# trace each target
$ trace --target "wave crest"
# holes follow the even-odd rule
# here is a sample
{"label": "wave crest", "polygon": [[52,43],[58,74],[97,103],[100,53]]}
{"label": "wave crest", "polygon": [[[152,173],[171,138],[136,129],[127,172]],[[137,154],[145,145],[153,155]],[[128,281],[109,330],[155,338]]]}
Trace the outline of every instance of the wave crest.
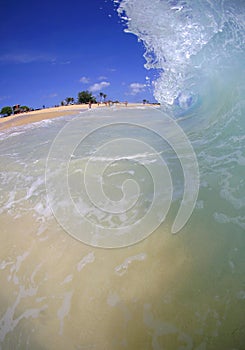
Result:
{"label": "wave crest", "polygon": [[[173,0],[122,0],[118,8],[118,13],[126,23],[127,27],[125,31],[135,34],[144,45],[146,49],[145,55],[147,69],[156,69],[159,77],[153,82],[155,98],[163,105],[172,105],[176,104],[183,108],[189,107],[196,98],[195,97],[199,92],[200,73],[212,66],[217,70],[220,60],[231,56],[235,52],[244,50],[244,41],[245,5],[243,1],[221,1],[197,0],[193,1]],[[207,78],[202,72],[202,79]]]}

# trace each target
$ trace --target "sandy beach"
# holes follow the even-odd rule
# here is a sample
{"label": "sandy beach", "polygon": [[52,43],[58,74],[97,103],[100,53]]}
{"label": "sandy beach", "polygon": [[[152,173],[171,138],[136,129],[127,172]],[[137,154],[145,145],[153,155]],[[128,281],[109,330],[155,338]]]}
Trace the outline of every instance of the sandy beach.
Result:
{"label": "sandy beach", "polygon": [[[48,119],[50,119],[66,115],[72,115],[81,111],[88,109],[88,104],[78,104],[80,105],[75,105],[63,106],[47,108],[19,114],[8,116],[9,117],[0,118],[0,130],[3,130],[9,128],[37,122]],[[92,105],[91,109],[98,108],[104,108],[107,106],[103,103],[99,105],[95,104]],[[142,104],[132,103],[127,106],[132,107],[142,106]],[[121,103],[117,105],[120,106],[125,107],[125,103]]]}
{"label": "sandy beach", "polygon": [[[88,109],[88,105],[83,104],[85,105],[79,104],[81,105],[76,105],[62,106],[49,108],[38,110],[33,111],[25,113],[22,113],[3,118],[0,118],[0,130],[3,130],[8,128],[13,127],[19,126],[32,123],[42,121],[40,120],[50,119],[58,117],[65,115],[71,115],[78,112],[82,110]],[[97,105],[92,106],[92,108],[98,107],[97,106]]]}

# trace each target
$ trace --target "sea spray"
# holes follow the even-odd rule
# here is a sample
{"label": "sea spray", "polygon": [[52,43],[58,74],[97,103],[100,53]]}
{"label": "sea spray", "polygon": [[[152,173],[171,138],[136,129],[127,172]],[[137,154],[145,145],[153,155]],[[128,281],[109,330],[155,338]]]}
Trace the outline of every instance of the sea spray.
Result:
{"label": "sea spray", "polygon": [[123,1],[117,2],[117,9],[126,26],[125,32],[134,33],[145,46],[145,68],[154,70],[158,76],[153,82],[155,98],[161,103],[162,110],[166,111],[171,117],[176,119],[191,141],[197,154],[201,173],[201,188],[209,186],[223,199],[227,201],[226,209],[212,207],[216,214],[212,217],[216,220],[229,222],[229,219],[244,229],[244,205],[245,186],[244,181],[245,141],[244,137],[245,123],[245,105],[244,101],[245,91],[245,1],[202,1],[134,0]]}
{"label": "sea spray", "polygon": [[151,1],[147,0],[117,1],[119,14],[126,24],[125,32],[129,32],[135,34],[145,47],[146,68],[155,70],[159,76],[153,83],[155,97],[163,106],[170,105],[177,105],[183,109],[187,108],[199,98],[204,98],[206,89],[210,88],[217,78],[216,74],[221,77],[225,74],[230,74],[230,67],[243,70],[244,64],[243,54],[244,48],[245,5],[243,1],[213,1],[201,0],[191,1],[155,0]]}

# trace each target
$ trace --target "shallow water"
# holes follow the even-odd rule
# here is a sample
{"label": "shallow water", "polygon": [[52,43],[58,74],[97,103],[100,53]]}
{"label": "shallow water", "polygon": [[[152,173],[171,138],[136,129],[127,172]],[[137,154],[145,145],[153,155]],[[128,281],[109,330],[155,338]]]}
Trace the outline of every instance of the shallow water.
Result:
{"label": "shallow water", "polygon": [[[1,326],[0,337],[2,349],[51,349],[55,348],[90,349],[219,349],[242,349],[244,342],[244,308],[245,296],[244,273],[244,253],[243,198],[241,193],[235,191],[242,180],[238,180],[240,170],[238,161],[236,170],[223,160],[223,154],[214,155],[213,169],[205,165],[211,160],[203,157],[203,147],[197,141],[195,150],[199,161],[201,183],[197,203],[189,221],[177,235],[171,235],[171,228],[183,194],[183,174],[177,158],[164,140],[148,134],[150,130],[124,127],[118,129],[117,122],[119,109],[86,112],[79,115],[79,121],[84,125],[97,125],[102,113],[115,131],[96,133],[86,140],[75,150],[70,162],[69,175],[73,198],[85,199],[79,192],[81,178],[75,175],[84,172],[84,165],[101,143],[125,134],[152,144],[157,153],[162,152],[173,176],[174,192],[170,210],[162,224],[144,240],[132,246],[111,250],[89,246],[75,239],[61,227],[48,205],[45,184],[45,173],[46,161],[51,144],[58,131],[76,117],[66,117],[9,130],[1,138],[1,233],[2,237],[0,270],[1,288],[0,308],[1,312]],[[105,185],[109,178],[109,195],[115,200],[121,199],[118,190],[124,180],[136,174],[145,198],[136,206],[135,215],[144,216],[152,188],[148,177],[141,172],[141,167],[156,162],[156,153],[136,153],[134,159],[120,159],[125,150],[118,147],[118,154],[104,175]],[[155,109],[133,109],[127,108],[128,124],[137,118],[140,125],[161,125],[162,112],[155,114]],[[218,158],[222,163],[223,175],[230,171],[238,177],[226,177],[226,186],[221,185],[224,178],[216,176]],[[134,219],[127,215],[118,223],[110,216],[103,224],[109,228]],[[99,172],[103,161],[96,156],[93,160],[93,170]],[[64,140],[64,146],[74,139],[74,132]],[[95,221],[101,218],[98,212],[93,211]],[[72,214],[68,212],[68,219],[73,220]],[[60,155],[64,152],[61,144]]]}

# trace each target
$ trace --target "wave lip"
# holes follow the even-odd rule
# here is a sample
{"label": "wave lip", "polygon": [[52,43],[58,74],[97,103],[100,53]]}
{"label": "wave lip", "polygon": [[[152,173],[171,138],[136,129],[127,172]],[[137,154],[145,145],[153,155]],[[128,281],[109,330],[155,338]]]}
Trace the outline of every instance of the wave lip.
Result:
{"label": "wave lip", "polygon": [[[200,86],[203,80],[209,79],[210,67],[212,72],[227,65],[227,58],[231,59],[228,64],[231,65],[234,57],[244,50],[245,3],[241,1],[226,1],[192,0],[186,1],[160,0],[121,0],[118,7],[118,13],[125,22],[127,27],[125,31],[135,34],[144,45],[146,50],[144,56],[146,60],[145,68],[156,70],[158,77],[152,83],[154,87],[154,96],[162,105],[173,106],[181,94],[187,96],[187,100],[202,93]],[[224,73],[224,69],[221,69],[221,77]],[[187,103],[184,108],[189,107]]]}

